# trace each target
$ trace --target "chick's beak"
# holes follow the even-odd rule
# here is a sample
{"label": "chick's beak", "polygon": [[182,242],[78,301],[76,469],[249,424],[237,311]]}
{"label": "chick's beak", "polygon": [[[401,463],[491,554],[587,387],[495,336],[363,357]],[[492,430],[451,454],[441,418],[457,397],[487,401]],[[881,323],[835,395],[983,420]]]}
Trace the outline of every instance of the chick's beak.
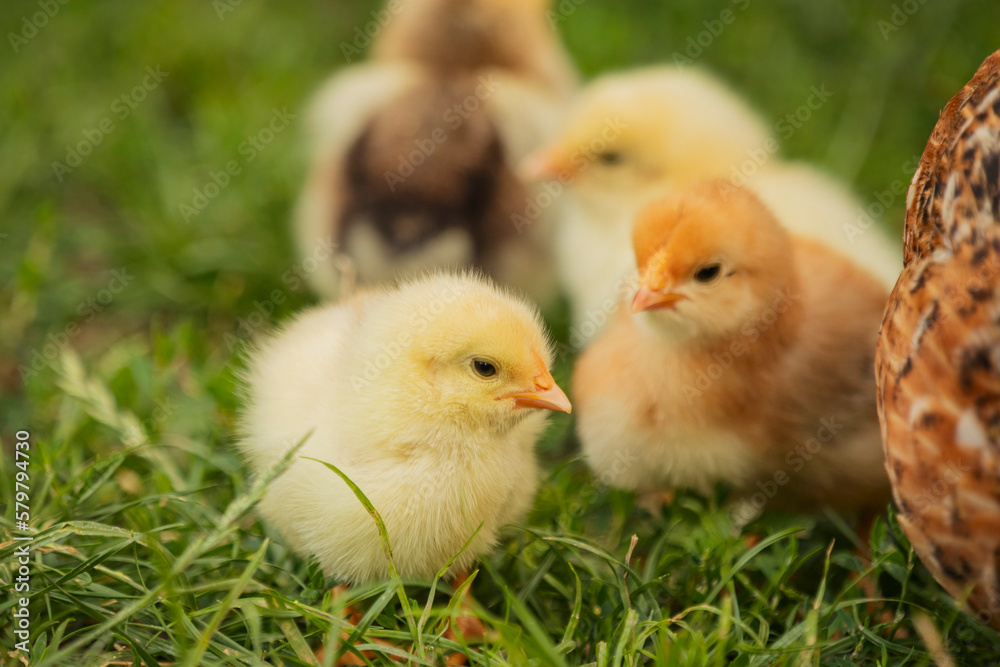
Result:
{"label": "chick's beak", "polygon": [[572,407],[568,398],[562,390],[556,383],[547,369],[542,368],[540,372],[535,378],[535,386],[533,390],[525,392],[515,392],[499,397],[503,399],[513,397],[515,406],[520,407],[544,409],[571,413]]}
{"label": "chick's beak", "polygon": [[519,175],[524,182],[534,182],[550,180],[570,180],[575,174],[575,169],[573,165],[559,158],[550,150],[541,150],[530,155],[521,162],[518,169]]}
{"label": "chick's beak", "polygon": [[652,289],[643,283],[639,288],[632,302],[632,312],[637,312],[657,309],[672,308],[679,301],[686,298],[685,296],[671,292]]}

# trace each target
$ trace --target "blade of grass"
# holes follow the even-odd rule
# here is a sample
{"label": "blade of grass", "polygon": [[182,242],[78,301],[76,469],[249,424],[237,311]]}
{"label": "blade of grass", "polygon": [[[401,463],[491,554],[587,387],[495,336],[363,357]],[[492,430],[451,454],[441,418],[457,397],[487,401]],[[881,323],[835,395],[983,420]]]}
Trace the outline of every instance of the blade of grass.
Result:
{"label": "blade of grass", "polygon": [[[247,492],[234,499],[223,514],[214,530],[197,538],[177,557],[170,571],[171,578],[181,574],[202,554],[215,547],[231,533],[238,529],[237,521],[250,510],[263,496],[270,482],[285,471],[306,441],[308,435],[281,457],[276,465],[257,478]],[[100,637],[138,612],[156,602],[160,593],[168,584],[170,578],[165,578],[139,598],[124,606],[114,615],[36,665],[36,667],[46,667],[62,664],[58,661],[78,651],[86,644]]]}
{"label": "blade of grass", "polygon": [[234,601],[241,595],[249,582],[260,567],[270,542],[266,538],[261,546],[254,554],[236,582],[219,604],[219,608],[213,616],[190,653],[180,664],[192,667],[199,667],[201,660],[211,641],[213,636],[218,629],[223,619],[230,610]]}

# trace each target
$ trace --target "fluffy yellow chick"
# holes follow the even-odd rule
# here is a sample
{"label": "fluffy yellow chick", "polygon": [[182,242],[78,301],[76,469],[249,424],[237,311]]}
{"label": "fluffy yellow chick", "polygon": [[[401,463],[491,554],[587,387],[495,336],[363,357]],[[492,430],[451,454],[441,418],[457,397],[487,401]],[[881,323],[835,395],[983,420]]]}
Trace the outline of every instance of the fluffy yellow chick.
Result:
{"label": "fluffy yellow chick", "polygon": [[[359,486],[384,518],[397,569],[402,577],[431,578],[479,530],[469,548],[455,561],[451,572],[461,572],[494,546],[501,526],[519,520],[530,506],[537,483],[533,446],[545,423],[545,410],[570,411],[570,403],[547,369],[553,355],[536,308],[475,276],[441,274],[414,280],[396,288],[364,292],[347,301],[307,312],[254,353],[247,374],[248,400],[242,419],[243,438],[237,444],[256,473],[272,467],[288,449],[311,433],[300,454],[334,464]],[[299,554],[315,556],[328,575],[353,584],[388,577],[387,563],[375,524],[346,483],[317,462],[298,458],[270,487],[259,508],[263,516]]]}
{"label": "fluffy yellow chick", "polygon": [[550,218],[557,209],[546,189],[521,182],[515,166],[553,134],[576,79],[554,32],[545,23],[546,2],[539,0],[394,0],[384,11],[390,15],[374,46],[375,60],[339,71],[318,91],[309,114],[311,166],[296,209],[294,231],[301,261],[288,279],[299,281],[303,275],[322,297],[344,296],[352,281],[372,284],[442,268],[476,266],[503,283],[516,286],[543,304],[554,296],[556,285]]}
{"label": "fluffy yellow chick", "polygon": [[707,178],[727,179],[738,186],[748,182],[788,229],[819,240],[841,251],[876,274],[890,288],[902,267],[899,250],[879,229],[871,228],[858,236],[859,203],[837,182],[810,166],[782,161],[777,154],[779,144],[771,131],[737,94],[703,71],[670,67],[656,67],[632,72],[605,74],[582,91],[557,137],[522,164],[522,174],[527,178],[560,180],[569,197],[556,242],[561,281],[571,297],[577,331],[595,331],[609,300],[616,302],[626,287],[621,277],[633,269],[628,240],[635,214],[643,205],[690,182]]}
{"label": "fluffy yellow chick", "polygon": [[623,308],[580,358],[573,379],[579,436],[591,468],[611,485],[645,492],[687,487],[705,491],[721,480],[749,497],[756,508],[830,506],[846,511],[880,508],[888,499],[874,395],[873,348],[887,291],[875,277],[821,243],[789,235],[754,193],[717,181],[687,185],[641,211],[632,236],[641,281],[630,308]]}

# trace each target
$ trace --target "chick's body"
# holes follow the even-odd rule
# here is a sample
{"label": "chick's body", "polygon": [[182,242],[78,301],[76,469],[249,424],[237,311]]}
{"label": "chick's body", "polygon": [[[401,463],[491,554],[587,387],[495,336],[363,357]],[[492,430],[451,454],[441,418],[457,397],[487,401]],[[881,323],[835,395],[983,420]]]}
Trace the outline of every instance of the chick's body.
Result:
{"label": "chick's body", "polygon": [[[238,444],[256,472],[266,469],[312,431],[300,455],[333,463],[360,487],[384,519],[398,570],[403,577],[432,577],[477,532],[469,548],[456,560],[453,571],[461,571],[494,545],[500,526],[520,519],[532,503],[537,478],[533,446],[544,424],[543,412],[516,404],[551,379],[545,364],[552,354],[534,309],[475,278],[439,276],[411,282],[395,290],[364,293],[346,302],[307,312],[255,354],[248,378],[250,400],[243,419],[244,438]],[[270,486],[259,510],[298,553],[314,555],[328,573],[352,583],[387,577],[388,571],[375,524],[347,485],[315,461],[298,460]],[[478,377],[469,363],[482,359],[495,366],[493,378]],[[570,409],[565,397],[553,383],[539,400],[556,395],[556,409]]]}
{"label": "chick's body", "polygon": [[[580,358],[573,380],[580,438],[591,467],[613,485],[647,492],[680,486],[704,491],[720,480],[746,492],[758,491],[757,483],[775,481],[779,497],[770,506],[833,506],[847,511],[875,507],[887,499],[873,395],[872,348],[886,292],[876,279],[816,241],[789,236],[752,194],[714,183],[693,185],[643,211],[634,235],[641,279],[632,314],[625,307]],[[691,276],[703,269],[717,274],[704,284]]]}
{"label": "chick's body", "polygon": [[734,187],[746,184],[767,204],[786,228],[840,250],[890,285],[899,271],[899,253],[879,229],[858,230],[858,202],[833,179],[807,164],[786,162],[777,155],[779,144],[772,132],[740,97],[703,71],[671,67],[656,67],[633,72],[609,74],[596,80],[580,93],[558,135],[524,164],[524,174],[538,178],[559,178],[565,185],[570,202],[561,210],[557,245],[560,279],[571,296],[577,327],[603,310],[609,294],[621,295],[625,281],[621,278],[635,268],[628,241],[635,214],[646,204],[692,182],[708,178],[729,180]]}
{"label": "chick's body", "polygon": [[918,555],[940,584],[986,623],[1000,631],[1000,291],[1000,51],[987,58],[973,78],[946,106],[930,137],[908,193],[904,251],[905,266],[886,309],[877,351],[878,398],[887,467],[898,509],[898,520]]}

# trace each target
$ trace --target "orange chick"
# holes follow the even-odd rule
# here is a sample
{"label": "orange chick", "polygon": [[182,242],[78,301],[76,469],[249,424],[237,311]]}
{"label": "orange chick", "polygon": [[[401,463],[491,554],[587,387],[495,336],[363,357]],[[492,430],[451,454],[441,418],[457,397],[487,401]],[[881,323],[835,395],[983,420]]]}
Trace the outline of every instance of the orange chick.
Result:
{"label": "orange chick", "polygon": [[579,436],[590,465],[600,478],[615,487],[654,492],[682,486],[704,491],[721,481],[734,487],[759,509],[763,507],[831,507],[847,512],[880,508],[890,496],[882,462],[874,397],[873,348],[887,292],[878,279],[820,242],[791,236],[755,195],[717,180],[687,186],[641,210],[633,231],[633,245],[641,279],[630,310],[625,307],[580,358],[573,379]]}
{"label": "orange chick", "polygon": [[898,520],[921,560],[945,589],[995,629],[1000,630],[1000,290],[1000,50],[986,60],[969,83],[946,106],[928,142],[910,188],[905,225],[904,268],[887,306],[877,350],[878,401],[889,476],[898,509]]}

